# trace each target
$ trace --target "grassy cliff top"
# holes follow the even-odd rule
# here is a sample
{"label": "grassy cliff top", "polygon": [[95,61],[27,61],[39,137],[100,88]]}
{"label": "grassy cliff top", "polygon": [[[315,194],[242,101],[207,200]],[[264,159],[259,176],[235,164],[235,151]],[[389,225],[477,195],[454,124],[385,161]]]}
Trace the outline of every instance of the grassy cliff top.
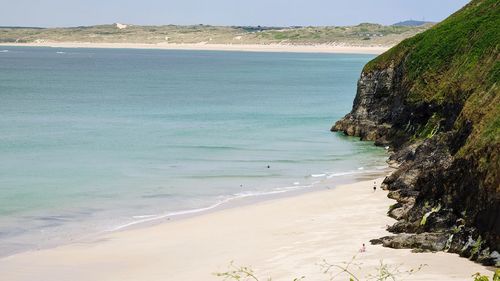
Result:
{"label": "grassy cliff top", "polygon": [[437,101],[448,101],[452,99],[456,101],[464,101],[477,87],[488,88],[497,82],[500,77],[499,54],[500,32],[500,3],[496,0],[474,0],[450,17],[426,31],[403,41],[399,44],[367,64],[364,71],[368,72],[374,69],[380,69],[388,67],[391,63],[403,61],[406,78],[405,82],[409,83],[410,97],[416,100]]}
{"label": "grassy cliff top", "polygon": [[481,170],[488,174],[488,180],[498,181],[500,164],[498,156],[500,148],[500,97],[499,93],[500,67],[500,2],[496,0],[474,0],[445,20],[426,31],[404,41],[370,62],[364,67],[364,72],[368,72],[386,68],[392,65],[402,67],[403,75],[403,84],[406,91],[404,99],[409,103],[425,103],[441,105],[449,103],[464,105],[455,123],[455,129],[459,130],[468,122],[472,122],[473,129],[465,144],[457,154],[461,157],[476,157]]}
{"label": "grassy cliff top", "polygon": [[354,26],[302,27],[290,27],[214,26],[204,25],[182,26],[173,25],[153,26],[123,25],[119,24],[64,28],[34,28],[12,27],[0,27],[0,43],[62,42],[118,43],[198,43],[229,44],[269,44],[274,43],[297,44],[317,44],[342,43],[356,45],[378,45],[391,46],[398,43],[404,39],[412,36],[429,28],[433,24],[428,24],[420,26],[386,26],[375,24],[364,23]]}

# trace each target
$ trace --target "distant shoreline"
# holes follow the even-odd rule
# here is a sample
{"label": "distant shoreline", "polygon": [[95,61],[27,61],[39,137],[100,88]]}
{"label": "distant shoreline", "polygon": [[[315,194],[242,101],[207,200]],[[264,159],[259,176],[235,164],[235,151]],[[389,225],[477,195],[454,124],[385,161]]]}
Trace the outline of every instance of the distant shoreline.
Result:
{"label": "distant shoreline", "polygon": [[1,47],[14,47],[18,46],[33,47],[75,48],[89,48],[144,49],[177,50],[223,51],[263,52],[286,52],[309,53],[332,53],[355,54],[380,54],[388,50],[391,46],[356,46],[342,45],[324,44],[304,45],[270,44],[203,44],[199,43],[191,44],[185,44],[161,43],[157,44],[137,43],[94,43],[72,42],[45,42],[43,43],[0,43]]}

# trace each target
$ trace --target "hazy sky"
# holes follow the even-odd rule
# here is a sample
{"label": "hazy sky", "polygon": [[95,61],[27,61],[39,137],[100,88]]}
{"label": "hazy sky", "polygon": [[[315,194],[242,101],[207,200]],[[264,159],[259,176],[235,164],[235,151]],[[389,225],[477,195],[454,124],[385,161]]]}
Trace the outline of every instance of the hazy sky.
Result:
{"label": "hazy sky", "polygon": [[250,0],[244,1],[236,0],[79,0],[0,0],[0,26],[42,26],[47,27],[89,25],[119,22],[126,23],[150,25],[173,24],[247,25],[285,26],[296,25],[350,25],[362,22],[369,22],[389,24],[408,19],[435,21],[440,21],[467,3],[467,0]]}

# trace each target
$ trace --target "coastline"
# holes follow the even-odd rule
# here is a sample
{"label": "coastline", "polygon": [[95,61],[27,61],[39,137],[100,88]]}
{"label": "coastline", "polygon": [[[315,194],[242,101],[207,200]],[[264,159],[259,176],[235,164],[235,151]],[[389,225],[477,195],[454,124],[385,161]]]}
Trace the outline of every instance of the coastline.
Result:
{"label": "coastline", "polygon": [[[452,254],[442,253],[412,253],[408,250],[398,250],[369,245],[368,241],[388,234],[384,227],[394,221],[386,215],[387,207],[395,201],[388,199],[385,191],[371,191],[372,180],[338,186],[325,186],[325,190],[300,194],[295,196],[274,199],[219,210],[183,219],[141,228],[108,233],[94,241],[75,243],[45,250],[26,252],[0,259],[0,272],[6,280],[177,280],[220,280],[212,273],[226,270],[228,263],[232,261],[239,265],[252,266],[262,278],[272,276],[274,280],[288,280],[305,275],[308,280],[319,280],[323,276],[318,265],[324,258],[331,263],[342,263],[357,254],[357,261],[363,264],[363,269],[356,273],[363,277],[373,271],[381,260],[390,265],[402,265],[401,269],[417,268],[421,264],[428,265],[407,280],[469,280],[472,273],[481,272],[490,275],[487,268]],[[367,252],[358,254],[358,249],[363,242],[367,245]],[[377,178],[378,185],[383,178]]]}
{"label": "coastline", "polygon": [[1,47],[42,47],[65,48],[96,48],[119,49],[148,49],[171,50],[187,50],[210,51],[232,51],[255,52],[285,52],[308,53],[331,53],[354,54],[380,54],[388,50],[391,46],[354,46],[338,44],[293,45],[279,44],[270,44],[266,45],[262,44],[206,44],[202,43],[190,44],[162,43],[154,44],[130,43],[96,43],[66,42],[62,43],[58,42],[44,42],[42,43],[0,43]]}
{"label": "coastline", "polygon": [[0,259],[14,255],[37,250],[46,250],[70,244],[83,242],[84,243],[98,239],[106,234],[150,227],[157,225],[204,215],[222,210],[240,207],[277,199],[299,196],[306,193],[317,192],[332,186],[349,184],[374,178],[382,177],[391,172],[392,168],[388,167],[369,170],[353,171],[349,172],[333,174],[322,178],[308,185],[304,185],[281,187],[267,191],[254,193],[236,194],[219,201],[213,202],[208,205],[197,208],[189,209],[181,209],[148,215],[139,215],[133,216],[134,219],[111,224],[104,228],[76,235],[67,234],[62,237],[45,238],[45,243],[37,243],[30,246],[32,247],[21,247],[12,249],[8,247],[0,249]]}

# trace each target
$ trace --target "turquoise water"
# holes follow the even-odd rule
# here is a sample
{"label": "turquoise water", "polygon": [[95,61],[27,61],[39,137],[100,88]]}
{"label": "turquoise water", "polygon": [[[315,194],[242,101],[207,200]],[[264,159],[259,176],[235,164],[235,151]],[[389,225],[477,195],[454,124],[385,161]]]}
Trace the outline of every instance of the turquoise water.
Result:
{"label": "turquoise water", "polygon": [[379,169],[384,166],[385,152],[373,145],[328,132],[332,123],[350,110],[355,93],[356,81],[363,65],[374,56],[368,55],[182,51],[148,50],[26,48],[0,47],[0,234],[0,251],[9,252],[42,246],[63,237],[76,238],[78,234],[116,229],[123,226],[180,212],[209,208],[233,198],[299,189],[314,188],[314,184],[329,178]]}

